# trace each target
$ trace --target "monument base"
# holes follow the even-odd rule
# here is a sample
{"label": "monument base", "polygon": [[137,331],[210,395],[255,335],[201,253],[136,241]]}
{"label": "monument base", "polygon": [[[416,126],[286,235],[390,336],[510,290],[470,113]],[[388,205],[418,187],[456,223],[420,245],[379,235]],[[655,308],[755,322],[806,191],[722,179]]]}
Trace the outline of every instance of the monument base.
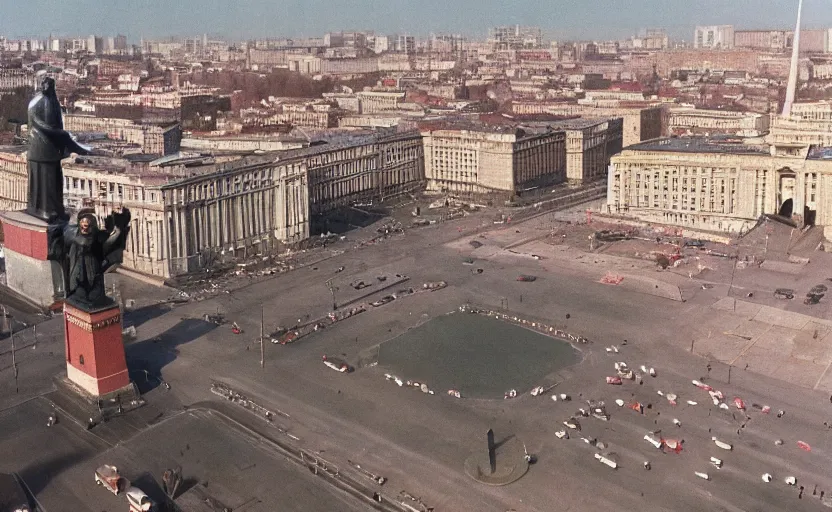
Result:
{"label": "monument base", "polygon": [[48,245],[47,240],[47,222],[20,211],[0,213],[4,234],[4,249],[6,264],[6,284],[8,288],[42,308],[48,308],[56,302],[56,298],[63,296],[63,276],[60,264],[47,260]]}
{"label": "monument base", "polygon": [[504,486],[515,482],[525,475],[529,468],[529,463],[525,457],[526,453],[525,446],[516,437],[512,436],[495,445],[495,467],[491,466],[491,461],[488,453],[474,453],[465,461],[464,468],[467,475],[481,483],[493,486]]}
{"label": "monument base", "polygon": [[94,398],[110,395],[131,385],[128,372],[122,336],[122,326],[120,310],[117,304],[108,305],[101,308],[87,308],[73,303],[70,299],[64,305],[65,341],[68,379]]}

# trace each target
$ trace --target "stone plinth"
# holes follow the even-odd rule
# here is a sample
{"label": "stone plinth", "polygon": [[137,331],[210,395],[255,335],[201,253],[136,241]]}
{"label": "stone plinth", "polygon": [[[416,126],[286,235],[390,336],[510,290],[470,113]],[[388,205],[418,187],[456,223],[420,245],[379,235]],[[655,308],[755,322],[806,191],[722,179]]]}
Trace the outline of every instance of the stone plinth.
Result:
{"label": "stone plinth", "polygon": [[36,304],[45,308],[50,306],[63,295],[63,274],[59,263],[47,260],[47,223],[20,211],[0,213],[4,234],[4,249],[6,264],[6,283],[8,288]]}
{"label": "stone plinth", "polygon": [[133,388],[129,378],[122,336],[122,326],[120,310],[116,304],[99,309],[87,310],[74,305],[70,300],[64,306],[65,342],[68,379],[94,397],[108,395],[123,389]]}
{"label": "stone plinth", "polygon": [[529,468],[529,463],[526,459],[525,447],[516,437],[512,436],[496,444],[494,448],[494,465],[492,465],[488,452],[479,452],[471,455],[465,462],[465,472],[473,479],[483,484],[495,486],[504,486],[515,482],[525,475]]}

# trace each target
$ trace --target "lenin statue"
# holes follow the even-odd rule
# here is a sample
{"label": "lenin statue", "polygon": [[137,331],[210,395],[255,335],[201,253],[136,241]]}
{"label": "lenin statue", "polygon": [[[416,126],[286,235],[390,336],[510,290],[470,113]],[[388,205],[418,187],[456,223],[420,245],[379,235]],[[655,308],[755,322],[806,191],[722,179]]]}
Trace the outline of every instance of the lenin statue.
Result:
{"label": "lenin statue", "polygon": [[61,160],[73,153],[84,155],[90,153],[90,148],[80,144],[67,132],[63,128],[63,121],[61,107],[56,94],[55,81],[48,76],[42,79],[40,92],[28,104],[28,126],[29,136],[28,159],[29,189],[26,212],[47,222],[67,219],[63,203],[63,177]]}

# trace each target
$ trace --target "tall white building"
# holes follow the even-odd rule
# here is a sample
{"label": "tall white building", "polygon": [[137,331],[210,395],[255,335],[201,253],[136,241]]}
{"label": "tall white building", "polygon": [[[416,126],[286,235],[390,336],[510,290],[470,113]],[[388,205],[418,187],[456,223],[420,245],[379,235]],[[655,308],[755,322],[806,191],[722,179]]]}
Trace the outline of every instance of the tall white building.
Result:
{"label": "tall white building", "polygon": [[396,51],[409,54],[414,53],[416,48],[416,39],[414,36],[404,35],[398,35],[396,39],[396,43],[395,47]]}
{"label": "tall white building", "polygon": [[694,36],[694,47],[699,48],[722,49],[733,48],[734,44],[734,27],[731,25],[715,25],[711,26],[696,26]]}
{"label": "tall white building", "polygon": [[533,48],[538,48],[542,46],[543,42],[542,30],[538,27],[525,27],[518,25],[506,26],[495,27],[491,29],[489,41],[493,44],[495,50]]}

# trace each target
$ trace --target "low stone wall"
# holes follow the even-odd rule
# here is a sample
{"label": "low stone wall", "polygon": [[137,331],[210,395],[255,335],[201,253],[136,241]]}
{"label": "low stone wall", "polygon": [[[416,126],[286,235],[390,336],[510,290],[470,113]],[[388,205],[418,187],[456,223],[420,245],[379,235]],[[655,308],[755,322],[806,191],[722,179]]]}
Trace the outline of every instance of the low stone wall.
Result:
{"label": "low stone wall", "polygon": [[513,313],[508,313],[475,306],[468,304],[459,307],[459,312],[473,313],[496,318],[500,320],[527,328],[548,336],[561,339],[568,342],[585,344],[590,342],[586,338],[574,335],[551,325],[537,321],[525,319]]}

